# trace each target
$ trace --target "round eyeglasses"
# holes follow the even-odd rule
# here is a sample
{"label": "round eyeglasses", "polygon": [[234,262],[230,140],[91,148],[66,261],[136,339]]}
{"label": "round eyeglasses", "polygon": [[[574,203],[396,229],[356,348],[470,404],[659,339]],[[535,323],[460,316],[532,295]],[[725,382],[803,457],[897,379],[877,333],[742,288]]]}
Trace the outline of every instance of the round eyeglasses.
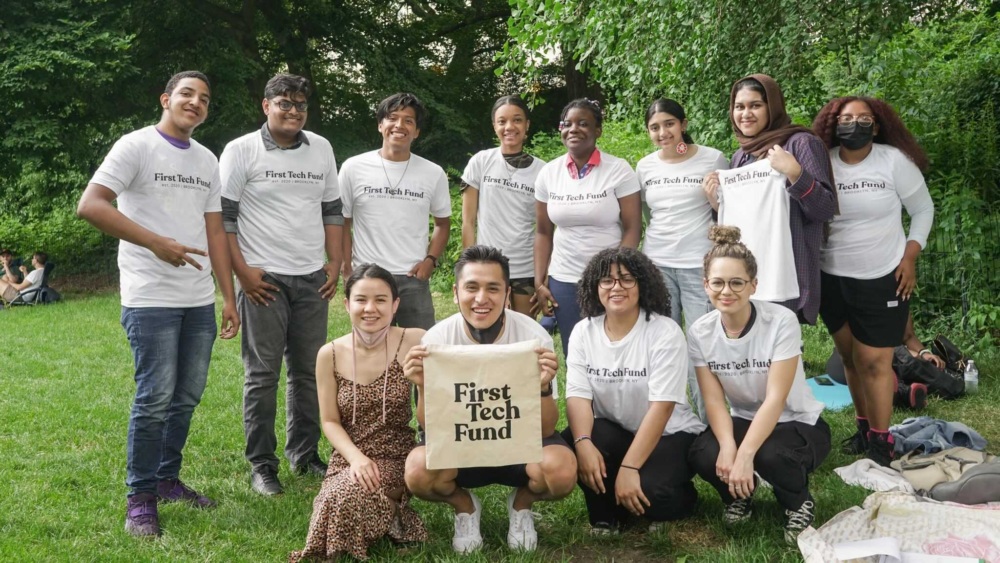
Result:
{"label": "round eyeglasses", "polygon": [[721,278],[713,278],[708,280],[708,287],[713,291],[718,293],[723,291],[727,285],[733,293],[741,293],[750,281],[739,278],[733,278],[727,281]]}

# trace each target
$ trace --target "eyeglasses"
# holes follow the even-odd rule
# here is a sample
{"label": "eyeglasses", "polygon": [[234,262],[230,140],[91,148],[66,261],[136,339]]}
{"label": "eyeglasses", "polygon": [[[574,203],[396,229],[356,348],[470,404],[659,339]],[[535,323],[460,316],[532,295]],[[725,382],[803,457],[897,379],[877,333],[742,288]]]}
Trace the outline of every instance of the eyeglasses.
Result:
{"label": "eyeglasses", "polygon": [[873,125],[875,122],[874,116],[870,115],[862,115],[856,116],[848,114],[842,114],[837,117],[837,120],[840,125],[850,125],[857,123],[866,127]]}
{"label": "eyeglasses", "polygon": [[719,293],[723,291],[728,284],[731,291],[735,293],[741,293],[749,282],[750,281],[739,278],[733,278],[727,281],[721,278],[713,278],[708,280],[708,287],[714,292]]}
{"label": "eyeglasses", "polygon": [[272,103],[276,105],[282,111],[290,111],[294,107],[297,111],[302,113],[307,112],[308,108],[308,102],[292,102],[288,100],[271,100]]}
{"label": "eyeglasses", "polygon": [[607,277],[600,278],[598,283],[600,288],[605,289],[612,289],[616,283],[621,286],[622,289],[629,289],[635,287],[637,283],[636,277],[627,275],[619,278]]}

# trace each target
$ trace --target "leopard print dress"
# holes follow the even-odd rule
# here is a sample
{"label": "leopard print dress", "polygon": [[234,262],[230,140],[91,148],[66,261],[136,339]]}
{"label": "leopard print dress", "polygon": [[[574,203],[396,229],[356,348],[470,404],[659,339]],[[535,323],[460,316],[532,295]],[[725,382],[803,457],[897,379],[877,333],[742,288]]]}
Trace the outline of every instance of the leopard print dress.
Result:
{"label": "leopard print dress", "polygon": [[[352,481],[347,461],[336,451],[332,454],[327,473],[315,501],[305,549],[290,553],[289,562],[334,560],[343,553],[367,561],[367,548],[385,535],[400,543],[426,541],[427,532],[417,513],[409,506],[409,495],[405,488],[404,475],[405,458],[414,446],[414,436],[409,424],[411,417],[410,388],[397,357],[393,359],[387,371],[368,385],[354,385],[351,379],[335,374],[338,384],[338,400],[342,425],[356,446],[377,464],[380,475],[380,490],[370,494],[359,484]],[[387,496],[387,491],[404,490],[401,502],[397,503]],[[353,415],[355,389],[357,390],[356,421]],[[385,419],[383,423],[383,389],[385,385]]]}

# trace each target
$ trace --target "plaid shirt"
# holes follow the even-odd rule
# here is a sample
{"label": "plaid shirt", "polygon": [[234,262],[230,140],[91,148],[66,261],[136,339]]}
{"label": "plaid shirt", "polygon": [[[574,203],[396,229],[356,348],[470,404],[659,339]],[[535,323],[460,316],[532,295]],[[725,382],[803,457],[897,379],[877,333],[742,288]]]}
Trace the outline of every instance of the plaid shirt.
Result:
{"label": "plaid shirt", "polygon": [[[800,323],[815,324],[820,304],[820,250],[823,239],[824,223],[833,219],[836,207],[833,179],[830,174],[829,153],[823,142],[816,136],[806,133],[797,133],[789,138],[782,147],[795,157],[802,169],[802,173],[796,182],[787,186],[787,190],[793,203],[789,208],[789,224],[800,297],[780,303],[798,314]],[[756,161],[755,156],[738,149],[731,160],[731,168],[738,168]]]}

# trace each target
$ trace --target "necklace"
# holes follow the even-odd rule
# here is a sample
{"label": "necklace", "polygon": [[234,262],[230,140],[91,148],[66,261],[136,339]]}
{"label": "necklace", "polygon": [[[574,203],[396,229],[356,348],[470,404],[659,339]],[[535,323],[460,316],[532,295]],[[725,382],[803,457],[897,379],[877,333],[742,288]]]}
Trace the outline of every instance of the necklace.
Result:
{"label": "necklace", "polygon": [[385,159],[381,156],[381,152],[379,152],[380,161],[382,166],[385,177],[387,181],[387,188],[390,190],[395,190],[400,185],[403,180],[408,169],[408,166],[411,159],[409,158],[407,159],[406,164],[402,173],[400,177],[395,186],[393,186],[389,178],[385,164]]}
{"label": "necklace", "polygon": [[720,316],[720,322],[726,334],[727,338],[733,339],[738,338],[743,332],[746,328],[746,324],[738,330],[730,330]]}
{"label": "necklace", "polygon": [[[499,149],[497,152],[498,157],[502,163],[506,175],[509,181],[513,181],[513,175],[517,173],[519,167],[515,165],[511,165],[508,161],[508,159]],[[511,156],[511,160],[520,159],[524,156],[523,151]]]}

